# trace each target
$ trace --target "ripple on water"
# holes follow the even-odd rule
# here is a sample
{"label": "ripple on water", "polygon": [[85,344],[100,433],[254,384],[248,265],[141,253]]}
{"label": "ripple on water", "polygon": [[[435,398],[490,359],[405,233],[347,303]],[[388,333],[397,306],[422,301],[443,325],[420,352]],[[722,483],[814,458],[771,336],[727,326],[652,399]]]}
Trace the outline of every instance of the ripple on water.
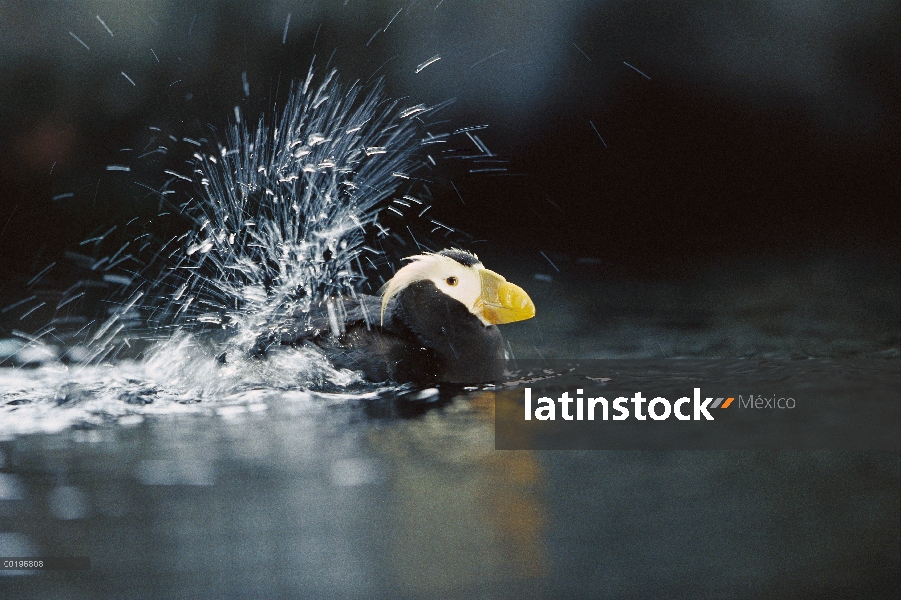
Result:
{"label": "ripple on water", "polygon": [[[373,393],[374,386],[364,383],[358,373],[333,368],[316,350],[285,348],[264,361],[234,355],[224,365],[192,335],[178,335],[162,343],[142,361],[120,361],[114,364],[73,366],[51,363],[34,368],[0,368],[0,440],[33,433],[55,434],[74,427],[90,429],[113,424],[128,427],[139,426],[148,416],[208,414],[224,419],[239,419],[265,412],[273,395],[292,401],[308,402],[316,395],[339,402]],[[91,433],[81,432],[78,441],[92,442]]]}

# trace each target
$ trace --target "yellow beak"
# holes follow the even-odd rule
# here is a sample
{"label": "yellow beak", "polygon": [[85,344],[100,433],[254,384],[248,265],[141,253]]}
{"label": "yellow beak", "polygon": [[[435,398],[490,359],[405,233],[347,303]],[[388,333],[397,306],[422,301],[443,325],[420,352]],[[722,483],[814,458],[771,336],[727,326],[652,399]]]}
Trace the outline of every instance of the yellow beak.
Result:
{"label": "yellow beak", "polygon": [[479,269],[481,280],[481,295],[480,300],[482,313],[486,320],[493,324],[503,324],[530,319],[536,315],[535,305],[524,290],[520,287],[506,281],[504,277],[492,271],[485,269]]}

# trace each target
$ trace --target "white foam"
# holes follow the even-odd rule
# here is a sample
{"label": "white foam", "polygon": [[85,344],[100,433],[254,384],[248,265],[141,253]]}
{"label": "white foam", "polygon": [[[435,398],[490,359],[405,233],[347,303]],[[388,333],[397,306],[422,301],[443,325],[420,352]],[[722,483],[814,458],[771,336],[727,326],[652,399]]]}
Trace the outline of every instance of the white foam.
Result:
{"label": "white foam", "polygon": [[[0,439],[11,439],[20,435],[40,433],[51,434],[62,432],[74,426],[103,427],[115,423],[123,427],[133,427],[153,416],[196,414],[217,414],[224,419],[266,412],[274,397],[290,402],[318,399],[324,404],[377,395],[370,389],[356,391],[364,381],[358,372],[335,369],[316,349],[287,347],[274,352],[268,360],[259,360],[238,354],[228,356],[224,365],[196,336],[180,333],[151,350],[144,361],[120,361],[114,364],[69,366],[53,363],[30,369],[7,367],[0,368]],[[79,431],[72,440],[79,442],[98,442],[107,439],[89,431]],[[324,385],[339,391],[333,393],[320,392]]]}

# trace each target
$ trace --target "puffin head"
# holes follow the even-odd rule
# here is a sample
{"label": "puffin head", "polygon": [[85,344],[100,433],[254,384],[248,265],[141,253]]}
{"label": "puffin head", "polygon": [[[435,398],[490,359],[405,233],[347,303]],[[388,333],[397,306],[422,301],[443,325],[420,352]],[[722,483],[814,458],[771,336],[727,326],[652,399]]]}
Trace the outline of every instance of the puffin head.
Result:
{"label": "puffin head", "polygon": [[381,312],[381,321],[384,322],[385,310],[392,299],[413,283],[420,281],[429,281],[442,293],[461,303],[486,326],[515,322],[532,318],[536,312],[535,305],[522,288],[505,280],[502,276],[485,268],[476,255],[459,249],[448,249],[437,252],[407,257],[410,263],[398,270],[382,289]]}

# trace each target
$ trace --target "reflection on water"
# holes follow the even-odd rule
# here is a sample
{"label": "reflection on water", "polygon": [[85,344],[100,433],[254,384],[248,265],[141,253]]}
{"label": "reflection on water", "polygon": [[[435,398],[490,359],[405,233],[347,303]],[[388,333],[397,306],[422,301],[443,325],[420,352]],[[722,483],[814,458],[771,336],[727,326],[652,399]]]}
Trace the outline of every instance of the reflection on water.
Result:
{"label": "reflection on water", "polygon": [[68,587],[85,593],[96,588],[111,597],[169,597],[179,589],[220,596],[307,597],[392,597],[398,594],[424,597],[531,578],[546,571],[541,539],[544,524],[539,467],[535,457],[523,452],[495,453],[490,395],[459,398],[414,419],[366,418],[366,402],[329,402],[323,397],[287,393],[267,399],[269,411],[220,411],[204,415],[151,418],[136,426],[81,429],[55,435],[20,437],[1,445],[8,462],[0,476],[0,529],[8,540],[23,540],[43,555],[79,555],[91,557],[93,570],[81,573],[49,572],[3,583],[22,597],[42,597]]}
{"label": "reflection on water", "polygon": [[[194,345],[175,339],[154,372],[134,363],[69,371],[54,363],[32,370],[0,369],[0,550],[2,554],[89,556],[93,570],[0,575],[0,598],[587,598],[753,598],[890,597],[899,586],[901,464],[898,453],[767,451],[495,451],[491,394],[368,387],[357,393],[308,393],[294,379],[298,357],[289,353],[270,363],[232,361],[224,371],[212,354],[199,361]],[[887,275],[862,268],[811,269],[799,264],[687,287],[615,284],[581,272],[534,290],[535,303],[549,308],[508,335],[518,355],[635,357],[627,374],[608,363],[602,375],[633,389],[689,388],[698,377],[729,382],[741,368],[743,377],[768,381],[759,361],[714,361],[710,356],[866,356],[898,362],[897,268]],[[802,386],[856,391],[875,384],[874,373],[841,362],[824,377],[806,360]],[[675,369],[665,361],[675,355],[699,359]],[[897,394],[897,378],[883,388]]]}
{"label": "reflection on water", "polygon": [[533,453],[526,451],[494,452],[492,394],[477,393],[468,398],[459,400],[440,413],[434,410],[421,419],[400,422],[389,428],[377,428],[369,436],[372,446],[388,463],[391,474],[390,494],[393,498],[393,521],[390,552],[396,569],[399,586],[407,593],[448,593],[453,590],[542,575],[546,570],[542,537],[545,521],[540,467]]}
{"label": "reflection on water", "polygon": [[327,396],[273,391],[257,399],[267,410],[229,410],[183,415],[152,415],[129,427],[115,424],[48,435],[21,436],[0,444],[0,553],[90,556],[93,570],[6,576],[0,582],[3,598],[88,597],[117,598],[212,597],[348,598],[585,597],[772,597],[817,596],[844,590],[876,597],[898,583],[899,454],[820,452],[539,452],[494,450],[492,396],[476,390],[456,395],[411,394],[416,400],[382,398],[338,401]]}

